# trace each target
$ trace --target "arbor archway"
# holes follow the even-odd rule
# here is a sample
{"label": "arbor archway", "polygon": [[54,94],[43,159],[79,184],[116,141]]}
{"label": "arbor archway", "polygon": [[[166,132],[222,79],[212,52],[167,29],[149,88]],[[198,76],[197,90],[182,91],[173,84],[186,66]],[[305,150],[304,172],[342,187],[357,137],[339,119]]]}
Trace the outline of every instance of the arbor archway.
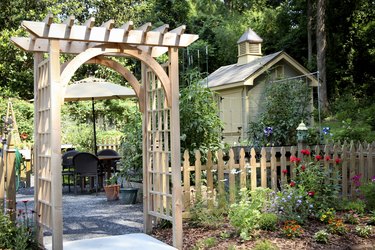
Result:
{"label": "arbor archway", "polygon": [[[198,39],[198,35],[184,34],[185,25],[168,32],[168,24],[152,30],[150,22],[134,30],[132,22],[128,22],[120,28],[114,28],[113,19],[98,27],[94,27],[94,19],[90,19],[83,25],[74,25],[74,17],[70,17],[63,23],[53,23],[53,18],[50,14],[43,22],[23,21],[22,26],[30,33],[30,37],[16,37],[11,40],[24,51],[34,52],[34,76],[35,142],[34,149],[35,199],[36,213],[42,215],[37,219],[42,233],[44,226],[52,230],[52,247],[57,250],[62,249],[62,187],[61,164],[61,107],[64,97],[64,89],[77,69],[84,63],[98,63],[112,68],[126,78],[137,94],[143,114],[143,140],[144,230],[147,234],[152,228],[152,218],[171,220],[173,227],[173,246],[182,249],[182,200],[180,150],[179,101],[178,48],[186,47]],[[117,62],[104,56],[130,56],[142,61],[142,80],[141,85],[131,72]],[[153,58],[166,52],[168,53],[168,64],[161,65]],[[73,59],[62,66],[60,62],[60,54],[77,54]]]}

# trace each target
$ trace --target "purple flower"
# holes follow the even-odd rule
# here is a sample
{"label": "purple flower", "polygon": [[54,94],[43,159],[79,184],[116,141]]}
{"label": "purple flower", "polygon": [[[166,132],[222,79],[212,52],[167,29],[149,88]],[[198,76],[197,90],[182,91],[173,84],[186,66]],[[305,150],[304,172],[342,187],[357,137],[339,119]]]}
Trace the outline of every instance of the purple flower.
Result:
{"label": "purple flower", "polygon": [[371,178],[372,182],[375,182],[375,176],[374,176]]}
{"label": "purple flower", "polygon": [[272,135],[273,132],[273,128],[271,127],[266,127],[264,130],[264,131],[265,136],[269,137],[268,136]]}
{"label": "purple flower", "polygon": [[324,134],[326,135],[330,133],[330,128],[328,127],[323,127],[323,129],[322,129]]}

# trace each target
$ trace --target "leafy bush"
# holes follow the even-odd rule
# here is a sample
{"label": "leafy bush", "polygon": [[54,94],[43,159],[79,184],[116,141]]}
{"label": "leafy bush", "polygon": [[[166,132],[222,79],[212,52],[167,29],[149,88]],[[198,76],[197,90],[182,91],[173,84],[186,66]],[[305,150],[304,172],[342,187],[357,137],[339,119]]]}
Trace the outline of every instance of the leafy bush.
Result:
{"label": "leafy bush", "polygon": [[191,213],[190,211],[191,217],[189,223],[194,226],[215,227],[219,227],[223,221],[224,217],[223,218],[223,213],[220,209],[208,210],[203,201],[198,201],[191,209]]}
{"label": "leafy bush", "polygon": [[375,210],[375,176],[373,176],[371,181],[364,184],[359,188],[365,199],[366,208],[370,210]]}
{"label": "leafy bush", "polygon": [[254,247],[253,250],[278,250],[279,248],[271,242],[268,240],[261,240],[263,241],[258,241],[256,242]]}
{"label": "leafy bush", "polygon": [[268,195],[271,191],[270,189],[258,188],[253,191],[249,191],[245,188],[240,190],[240,198],[239,202],[231,205],[228,216],[231,224],[240,234],[243,239],[248,239],[251,234],[253,230],[259,227],[259,219],[261,216],[261,211],[269,201]]}
{"label": "leafy bush", "polygon": [[180,113],[181,135],[181,151],[183,152],[188,149],[192,157],[195,149],[198,149],[205,154],[209,149],[219,148],[221,147],[220,140],[220,135],[223,125],[218,115],[219,113],[218,106],[212,91],[198,83],[193,83],[180,91]]}
{"label": "leafy bush", "polygon": [[128,174],[132,173],[132,178],[137,180],[142,179],[143,160],[142,156],[143,148],[142,125],[142,114],[138,110],[137,106],[133,106],[133,108],[129,109],[129,115],[127,123],[123,126],[123,135],[121,139],[120,153],[124,156],[121,161],[123,166],[123,174]]}
{"label": "leafy bush", "polygon": [[[301,120],[308,122],[310,117],[310,112],[308,109],[310,102],[310,89],[304,82],[295,80],[289,81],[268,84],[265,93],[265,108],[264,113],[260,114],[259,121],[255,122],[250,122],[249,126],[248,137],[250,144],[255,146],[276,145],[291,145],[296,143],[296,129]],[[264,129],[268,127],[272,128],[272,135]]]}
{"label": "leafy bush", "polygon": [[0,213],[0,249],[15,249],[19,250],[30,249],[39,249],[37,243],[35,235],[35,229],[33,226],[33,222],[35,214],[34,212],[27,209],[27,201],[24,201],[25,209],[19,209],[17,215],[16,222],[12,222],[9,217],[10,216]]}
{"label": "leafy bush", "polygon": [[364,238],[368,238],[372,233],[372,226],[364,225],[366,226],[356,226],[355,231],[355,233],[359,236]]}
{"label": "leafy bush", "polygon": [[365,211],[365,207],[366,205],[364,201],[358,199],[354,201],[346,201],[343,206],[343,210],[348,211],[352,211],[358,214],[363,214]]}
{"label": "leafy bush", "polygon": [[277,227],[278,218],[276,214],[270,213],[262,213],[259,219],[259,228],[263,230],[271,231],[275,231]]}
{"label": "leafy bush", "polygon": [[314,237],[315,241],[319,242],[320,243],[324,243],[324,244],[328,243],[329,237],[329,232],[328,234],[327,230],[323,229],[315,233],[313,237]]}

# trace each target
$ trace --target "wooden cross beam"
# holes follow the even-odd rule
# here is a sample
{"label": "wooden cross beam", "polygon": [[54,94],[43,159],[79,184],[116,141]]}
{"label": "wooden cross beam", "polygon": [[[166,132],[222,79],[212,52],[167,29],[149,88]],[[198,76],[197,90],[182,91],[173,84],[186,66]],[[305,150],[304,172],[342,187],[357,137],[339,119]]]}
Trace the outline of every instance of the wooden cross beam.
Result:
{"label": "wooden cross beam", "polygon": [[30,33],[30,37],[13,37],[12,41],[23,50],[33,52],[47,52],[50,40],[59,40],[62,53],[66,53],[77,54],[89,48],[102,44],[112,44],[116,46],[119,44],[126,44],[141,47],[139,48],[150,53],[154,56],[158,56],[166,52],[169,47],[186,47],[198,39],[198,35],[190,34],[183,34],[186,28],[184,25],[168,32],[169,25],[163,25],[151,31],[152,23],[147,23],[133,30],[133,22],[127,22],[119,28],[114,28],[114,20],[109,20],[98,27],[94,26],[95,19],[91,18],[86,21],[84,25],[78,25],[74,24],[74,16],[70,16],[64,23],[52,23],[53,19],[52,15],[48,15],[44,22],[27,21],[23,21],[21,25]]}

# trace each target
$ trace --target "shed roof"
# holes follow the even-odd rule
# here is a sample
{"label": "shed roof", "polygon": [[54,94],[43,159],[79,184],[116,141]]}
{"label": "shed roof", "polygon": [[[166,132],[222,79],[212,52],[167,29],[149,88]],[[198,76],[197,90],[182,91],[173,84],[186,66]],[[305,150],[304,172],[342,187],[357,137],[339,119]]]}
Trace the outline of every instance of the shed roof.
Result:
{"label": "shed roof", "polygon": [[245,81],[246,79],[262,68],[268,63],[284,52],[280,51],[266,56],[261,57],[250,62],[246,64],[238,65],[239,64],[234,64],[223,66],[218,69],[212,73],[208,76],[208,80],[206,79],[210,88],[219,86],[224,85],[241,82]]}

